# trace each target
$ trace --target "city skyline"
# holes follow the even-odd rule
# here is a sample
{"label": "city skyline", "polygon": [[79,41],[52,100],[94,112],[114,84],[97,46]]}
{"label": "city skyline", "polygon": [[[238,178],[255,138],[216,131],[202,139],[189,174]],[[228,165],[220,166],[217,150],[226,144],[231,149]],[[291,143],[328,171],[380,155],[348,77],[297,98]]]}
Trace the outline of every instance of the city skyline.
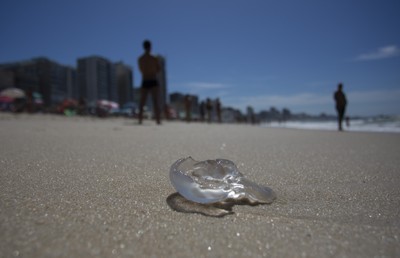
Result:
{"label": "city skyline", "polygon": [[400,106],[400,36],[397,32],[400,22],[398,15],[400,5],[399,1],[340,1],[321,3],[317,1],[223,1],[194,1],[189,3],[184,1],[122,1],[63,1],[59,2],[45,1],[34,3],[27,1],[5,1],[1,13],[1,41],[0,63],[29,59],[38,56],[45,56],[62,64],[76,66],[76,60],[82,56],[99,55],[116,62],[122,61],[134,69],[134,86],[140,85],[140,74],[136,64],[137,58],[142,52],[142,41],[149,38],[153,43],[153,52],[166,57],[168,92],[180,92],[198,95],[202,99],[208,97],[221,99],[223,105],[245,110],[250,104],[256,111],[267,110],[272,106],[289,109],[296,113],[305,112],[313,114],[334,113],[332,94],[339,82],[343,82],[349,101],[348,114],[356,115],[399,114]]}

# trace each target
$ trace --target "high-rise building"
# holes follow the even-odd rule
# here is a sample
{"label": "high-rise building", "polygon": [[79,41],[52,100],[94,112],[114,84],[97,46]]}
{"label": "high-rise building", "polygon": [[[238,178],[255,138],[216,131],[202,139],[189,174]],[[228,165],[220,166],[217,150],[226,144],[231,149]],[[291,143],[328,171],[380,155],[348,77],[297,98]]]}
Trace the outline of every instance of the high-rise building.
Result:
{"label": "high-rise building", "polygon": [[43,97],[44,106],[50,106],[59,104],[64,99],[72,95],[72,93],[76,88],[76,70],[70,67],[62,65],[43,57],[39,57],[30,60],[4,64],[0,65],[0,70],[11,72],[13,75],[13,82],[15,87],[25,90],[34,91],[41,93]]}
{"label": "high-rise building", "polygon": [[67,67],[66,72],[67,73],[66,77],[67,93],[67,97],[73,99],[77,99],[79,96],[77,81],[77,73],[76,69],[71,67]]}
{"label": "high-rise building", "polygon": [[13,71],[9,70],[1,69],[0,67],[0,90],[7,88],[14,87],[15,85],[15,76]]}
{"label": "high-rise building", "polygon": [[117,89],[118,96],[117,101],[121,107],[125,104],[129,102],[133,102],[134,101],[133,80],[133,72],[131,67],[121,62],[119,62],[114,64],[116,73]]}
{"label": "high-rise building", "polygon": [[78,77],[79,97],[85,99],[88,103],[103,99],[108,100],[117,101],[117,91],[116,70],[114,65],[108,60],[102,57],[96,56],[87,57],[78,59]]}

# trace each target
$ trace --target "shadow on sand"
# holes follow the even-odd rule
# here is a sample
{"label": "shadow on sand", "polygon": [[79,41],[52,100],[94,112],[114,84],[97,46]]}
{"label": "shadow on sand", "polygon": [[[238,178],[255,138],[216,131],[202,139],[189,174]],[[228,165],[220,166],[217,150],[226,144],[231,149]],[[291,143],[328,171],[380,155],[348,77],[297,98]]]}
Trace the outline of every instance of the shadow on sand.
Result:
{"label": "shadow on sand", "polygon": [[233,203],[225,203],[203,204],[197,203],[186,199],[177,192],[170,195],[166,200],[166,201],[170,208],[178,212],[189,213],[196,213],[212,217],[222,217],[229,214],[234,214],[232,211]]}
{"label": "shadow on sand", "polygon": [[201,214],[205,216],[212,217],[223,217],[227,215],[234,214],[232,210],[233,206],[238,205],[245,205],[256,206],[260,204],[251,204],[245,201],[230,201],[217,203],[207,204],[196,203],[186,199],[181,195],[177,192],[172,194],[167,197],[166,201],[170,208],[178,212],[189,213],[196,213]]}

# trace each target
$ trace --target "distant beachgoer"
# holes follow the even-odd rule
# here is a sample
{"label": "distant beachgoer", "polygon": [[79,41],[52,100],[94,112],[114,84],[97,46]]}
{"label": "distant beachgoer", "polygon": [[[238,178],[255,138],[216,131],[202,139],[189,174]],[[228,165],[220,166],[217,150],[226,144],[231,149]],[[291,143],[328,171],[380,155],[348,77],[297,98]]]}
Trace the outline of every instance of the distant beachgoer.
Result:
{"label": "distant beachgoer", "polygon": [[164,107],[164,117],[168,120],[172,119],[171,118],[170,112],[170,108],[169,105],[165,104]]}
{"label": "distant beachgoer", "polygon": [[147,40],[143,41],[143,46],[145,53],[139,57],[138,62],[139,68],[141,72],[142,76],[141,94],[139,110],[139,124],[141,124],[143,119],[143,110],[147,97],[148,93],[151,93],[153,101],[153,110],[157,123],[157,124],[161,124],[159,104],[159,84],[157,76],[161,68],[159,62],[157,58],[151,54],[151,42]]}
{"label": "distant beachgoer", "polygon": [[30,87],[26,92],[25,108],[28,113],[33,113],[34,111],[34,104],[33,91]]}
{"label": "distant beachgoer", "polygon": [[78,106],[78,114],[81,115],[86,115],[87,106],[86,105],[86,101],[82,96],[80,99],[79,97]]}
{"label": "distant beachgoer", "polygon": [[202,101],[200,103],[200,118],[201,122],[204,122],[205,118],[205,103],[206,102]]}
{"label": "distant beachgoer", "polygon": [[334,94],[334,99],[336,104],[336,108],[338,115],[338,130],[341,131],[343,130],[342,125],[343,120],[347,103],[347,100],[345,95],[342,89],[343,89],[343,84],[339,82],[337,91]]}
{"label": "distant beachgoer", "polygon": [[186,117],[186,121],[189,122],[191,121],[191,114],[192,100],[190,95],[186,95],[184,100],[185,102],[185,107]]}
{"label": "distant beachgoer", "polygon": [[207,115],[208,123],[211,123],[211,119],[212,107],[213,109],[211,101],[208,97],[206,100],[206,105]]}
{"label": "distant beachgoer", "polygon": [[217,98],[216,101],[216,110],[219,124],[220,123],[222,122],[221,113],[221,104],[219,98]]}

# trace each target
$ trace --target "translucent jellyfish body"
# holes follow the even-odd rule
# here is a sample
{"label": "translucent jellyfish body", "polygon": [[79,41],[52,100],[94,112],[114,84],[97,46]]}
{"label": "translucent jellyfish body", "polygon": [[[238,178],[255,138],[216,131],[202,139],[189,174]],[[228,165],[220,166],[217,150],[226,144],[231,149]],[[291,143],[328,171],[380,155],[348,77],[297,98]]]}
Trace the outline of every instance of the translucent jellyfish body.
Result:
{"label": "translucent jellyfish body", "polygon": [[177,160],[171,167],[170,172],[170,180],[175,189],[185,198],[194,202],[201,203],[212,203],[228,201],[232,200],[237,201],[247,201],[252,204],[263,203],[272,203],[276,196],[272,189],[257,184],[246,179],[238,170],[236,166],[232,161],[224,159],[209,160],[198,162],[189,157]]}

